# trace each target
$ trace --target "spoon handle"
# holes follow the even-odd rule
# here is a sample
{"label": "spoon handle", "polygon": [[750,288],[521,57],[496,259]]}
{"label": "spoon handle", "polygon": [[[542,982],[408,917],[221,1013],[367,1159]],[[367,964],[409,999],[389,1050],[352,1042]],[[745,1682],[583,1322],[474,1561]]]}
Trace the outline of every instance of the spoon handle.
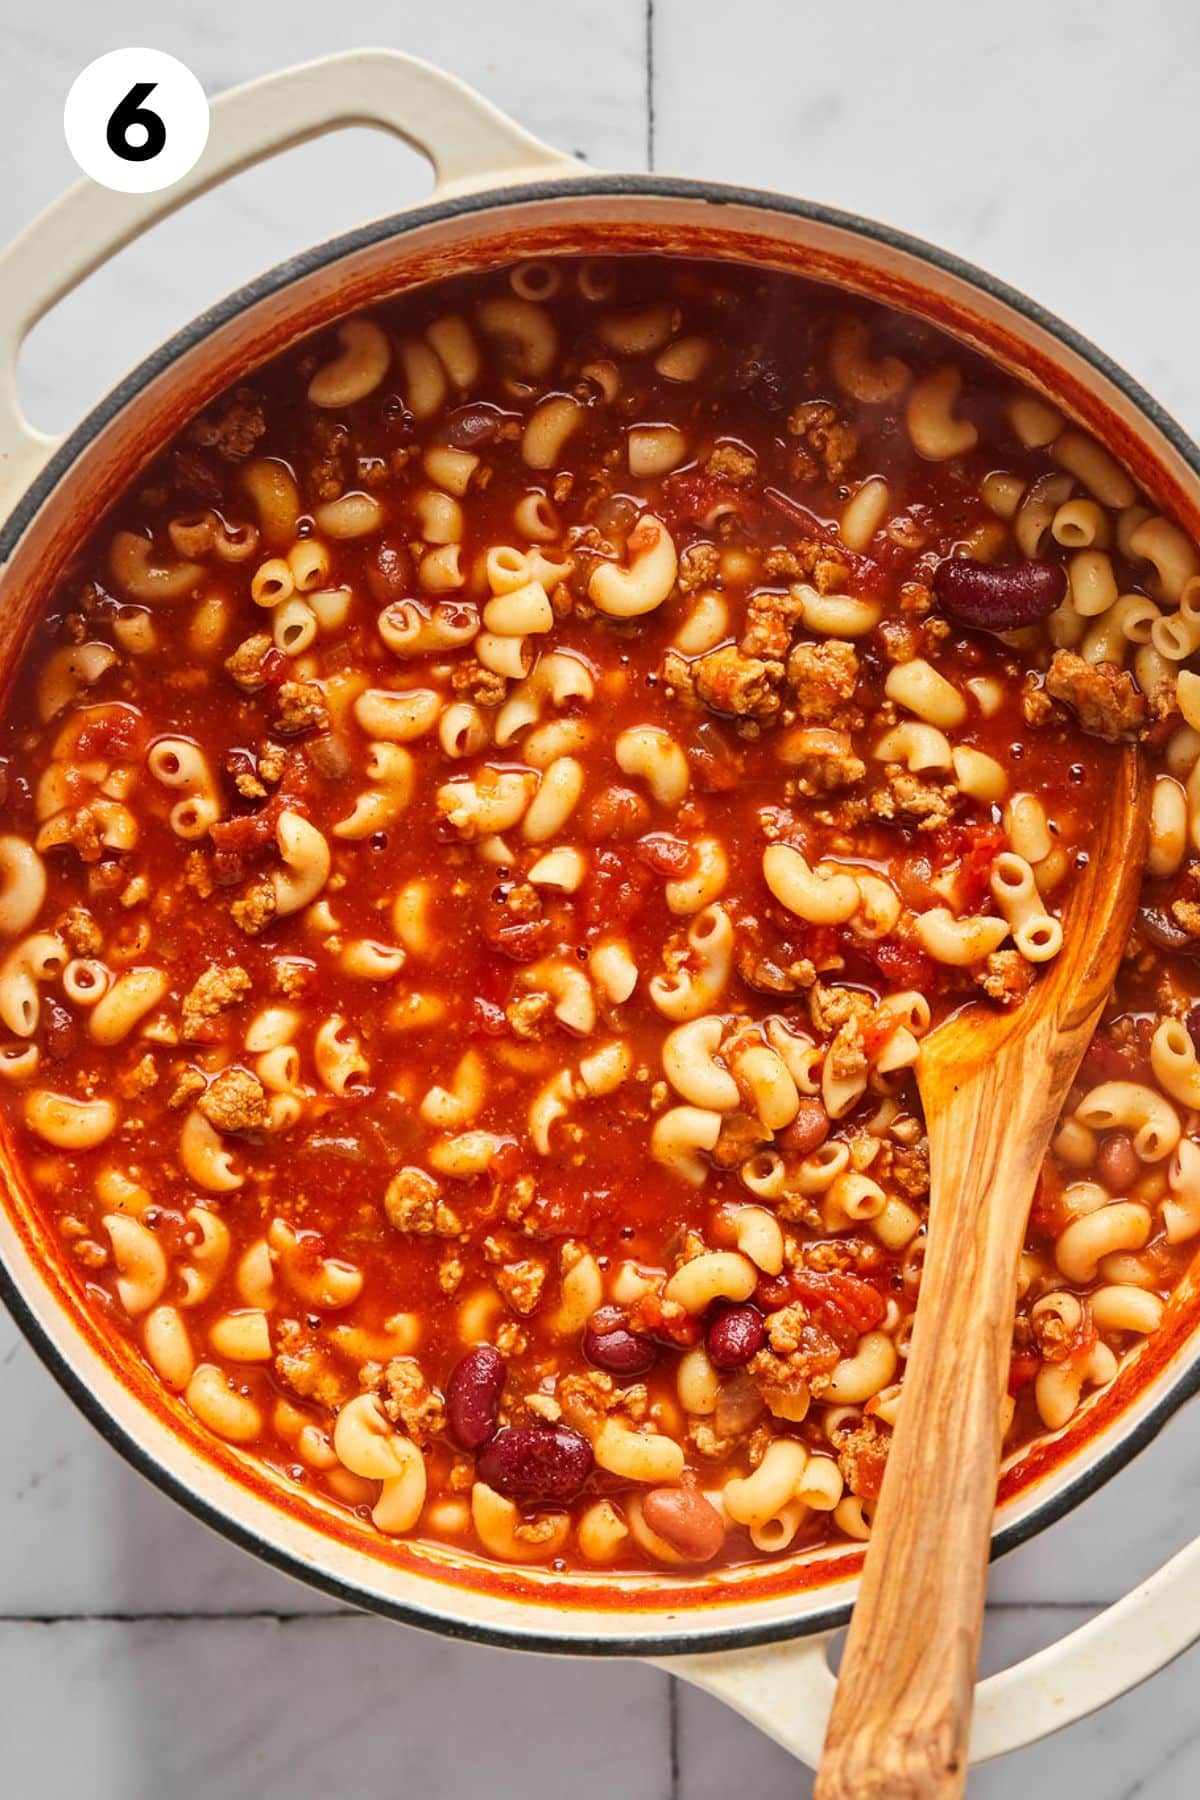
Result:
{"label": "spoon handle", "polygon": [[921,1302],[904,1380],[904,1397],[872,1532],[888,1556],[867,1558],[815,1792],[819,1800],[866,1800],[872,1796],[954,1796],[963,1790],[1001,1436],[1000,1407],[1007,1385],[1013,1311],[1024,1222],[1054,1116],[1033,1136],[1034,1120],[1013,1117],[1012,1096],[994,1063],[971,1078],[929,1120],[931,1167],[935,1173]]}

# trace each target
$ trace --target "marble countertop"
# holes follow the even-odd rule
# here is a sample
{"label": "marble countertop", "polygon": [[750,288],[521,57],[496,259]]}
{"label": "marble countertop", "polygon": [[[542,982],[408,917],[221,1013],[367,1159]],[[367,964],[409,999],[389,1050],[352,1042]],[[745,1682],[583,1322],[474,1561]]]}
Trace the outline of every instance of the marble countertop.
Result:
{"label": "marble countertop", "polygon": [[[343,14],[309,0],[215,9],[191,0],[68,0],[53,8],[10,7],[0,77],[0,243],[74,178],[59,119],[73,75],[103,49],[142,42],[174,52],[214,91],[284,63],[368,43],[407,48],[462,75],[539,134],[600,166],[657,169],[786,189],[894,222],[992,268],[1074,322],[1136,374],[1194,432],[1200,432],[1200,361],[1192,352],[1200,247],[1184,224],[1200,173],[1193,94],[1200,16],[1189,0],[1152,0],[1136,11],[1114,0],[970,8],[949,0],[859,0],[853,8],[741,0],[733,13],[713,0],[451,0],[442,7],[364,0]],[[809,1775],[717,1703],[641,1666],[551,1662],[455,1644],[341,1610],[231,1548],[135,1476],[83,1422],[0,1312],[0,1789],[15,1800],[313,1797],[343,1786],[450,1800],[482,1788],[531,1800],[626,1793],[634,1800],[723,1800],[735,1788],[765,1800],[811,1792]],[[294,151],[205,199],[125,252],[37,328],[21,360],[22,395],[36,423],[63,429],[164,335],[229,289],[300,246],[420,197],[427,172],[402,144],[355,129]],[[1190,1409],[1100,1494],[993,1571],[984,1665],[993,1669],[1063,1634],[1167,1559],[1200,1525],[1200,1432]],[[1192,1651],[1137,1694],[1051,1740],[979,1771],[970,1788],[982,1800],[1076,1789],[1098,1800],[1177,1800],[1200,1789],[1199,1651]]]}

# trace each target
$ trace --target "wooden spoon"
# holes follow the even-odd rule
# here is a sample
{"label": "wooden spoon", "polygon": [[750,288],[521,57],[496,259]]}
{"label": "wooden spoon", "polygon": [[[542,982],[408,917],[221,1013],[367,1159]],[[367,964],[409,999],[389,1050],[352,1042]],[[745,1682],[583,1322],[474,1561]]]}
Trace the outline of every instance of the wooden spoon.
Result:
{"label": "wooden spoon", "polygon": [[1149,786],[1136,748],[1128,747],[1117,764],[1111,807],[1064,913],[1064,946],[1023,1002],[1004,1014],[973,1005],[947,1020],[923,1042],[917,1073],[930,1144],[931,1188],[927,1251],[899,1412],[815,1790],[816,1800],[855,1800],[962,1794],[999,1463],[1001,1405],[1007,1386],[1018,1269],[1034,1187],[1062,1105],[1110,992],[1135,912],[1148,832]]}

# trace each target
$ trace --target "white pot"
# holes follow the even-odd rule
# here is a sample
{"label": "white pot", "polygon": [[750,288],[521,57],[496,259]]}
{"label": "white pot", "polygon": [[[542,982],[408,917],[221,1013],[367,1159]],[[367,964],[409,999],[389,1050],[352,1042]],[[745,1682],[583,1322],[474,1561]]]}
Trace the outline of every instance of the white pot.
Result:
{"label": "white pot", "polygon": [[[882,227],[784,197],[657,177],[598,176],[535,141],[454,79],[403,55],[373,50],[306,65],[229,92],[213,102],[209,146],[191,175],[167,194],[125,197],[81,183],[39,219],[0,258],[0,567],[0,673],[10,676],[51,577],[140,467],[213,395],[294,340],[340,314],[428,280],[538,253],[652,250],[736,258],[826,279],[922,315],[1031,381],[1111,445],[1188,529],[1200,531],[1200,452],[1133,382],[1069,329],[977,270]],[[0,1148],[0,1291],[39,1354],[97,1427],[137,1467],[190,1510],[257,1555],[353,1604],[453,1635],[513,1647],[580,1654],[643,1656],[717,1693],[808,1763],[816,1764],[832,1695],[827,1635],[849,1616],[861,1551],[701,1575],[567,1576],[508,1570],[437,1546],[383,1545],[316,1500],[280,1496],[233,1446],[214,1446],[131,1353],[114,1350],[91,1319],[22,1191],[10,1151]],[[437,179],[431,203],[302,254],[213,309],[157,351],[61,443],[32,433],[19,416],[14,373],[20,343],[36,319],[110,254],[169,210],[278,149],[342,125],[367,122],[398,132],[429,156]],[[976,1760],[1034,1741],[1126,1691],[1200,1637],[1200,1544],[1193,1545],[1136,1592],[1054,1647],[979,1685],[971,1751]],[[993,1549],[1010,1548],[1073,1507],[1142,1447],[1200,1383],[1200,1322],[1188,1305],[1173,1305],[1163,1329],[1059,1438],[1004,1475]]]}

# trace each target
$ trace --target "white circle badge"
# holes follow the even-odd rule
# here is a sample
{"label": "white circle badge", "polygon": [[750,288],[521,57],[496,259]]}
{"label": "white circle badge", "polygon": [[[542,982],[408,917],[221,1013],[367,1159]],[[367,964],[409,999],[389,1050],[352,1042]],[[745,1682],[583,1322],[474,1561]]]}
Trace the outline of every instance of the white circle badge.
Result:
{"label": "white circle badge", "polygon": [[64,131],[69,150],[83,172],[101,185],[121,192],[144,193],[165,189],[183,177],[202,155],[209,133],[208,101],[199,80],[183,63],[165,52],[147,48],[125,48],[105,53],[87,66],[72,85],[64,107]]}

